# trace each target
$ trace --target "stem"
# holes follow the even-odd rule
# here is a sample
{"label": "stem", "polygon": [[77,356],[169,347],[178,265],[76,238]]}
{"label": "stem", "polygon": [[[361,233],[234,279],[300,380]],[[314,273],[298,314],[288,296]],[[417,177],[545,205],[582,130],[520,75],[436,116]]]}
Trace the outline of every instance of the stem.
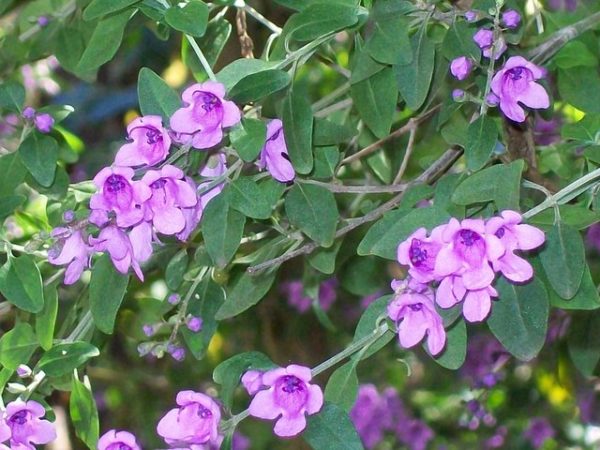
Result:
{"label": "stem", "polygon": [[345,83],[330,93],[314,103],[312,106],[313,113],[317,112],[327,105],[332,101],[336,99],[350,90],[350,83]]}
{"label": "stem", "polygon": [[202,51],[194,39],[190,36],[186,34],[185,36],[198,58],[201,64],[209,77],[211,81],[217,81],[216,77]]}
{"label": "stem", "polygon": [[228,168],[226,172],[209,182],[207,186],[202,188],[197,191],[198,195],[201,195],[211,190],[215,187],[220,184],[228,178],[230,174],[231,174],[241,167],[243,163],[239,158],[237,161]]}
{"label": "stem", "polygon": [[66,270],[65,268],[61,268],[55,273],[46,280],[43,282],[44,287],[48,286],[61,277]]}
{"label": "stem", "polygon": [[494,75],[495,59],[497,48],[498,41],[500,37],[500,5],[496,3],[495,12],[493,26],[493,40],[492,47],[487,70],[486,84],[483,93],[483,100],[481,104],[480,111],[480,117],[486,114],[488,106],[486,99],[491,87],[491,82]]}
{"label": "stem", "polygon": [[282,34],[282,28],[276,25],[250,6],[244,3],[243,9],[249,14],[256,20],[272,31],[272,33],[278,36]]}
{"label": "stem", "polygon": [[169,157],[160,167],[163,167],[174,162],[182,156],[188,153],[190,149],[191,145],[184,145],[178,150]]}
{"label": "stem", "polygon": [[175,342],[180,327],[183,322],[188,306],[190,300],[199,284],[204,278],[209,268],[205,268],[201,269],[189,289],[184,299],[180,305],[176,320],[171,334],[169,338],[169,343]]}
{"label": "stem", "polygon": [[407,125],[412,125],[410,129],[409,138],[406,149],[401,165],[397,174],[393,181],[394,185],[398,184],[402,178],[408,165],[408,163],[413,151],[418,124],[413,120],[415,119],[410,119]]}
{"label": "stem", "polygon": [[70,343],[75,342],[87,333],[91,327],[93,323],[91,313],[92,312],[88,310],[84,315],[81,320],[73,330],[69,336],[63,342]]}
{"label": "stem", "polygon": [[306,184],[311,184],[323,187],[334,193],[359,193],[357,194],[366,193],[394,193],[406,190],[408,184],[396,184],[385,186],[360,186],[362,185],[351,186],[339,184],[321,182],[316,180],[307,179],[300,182]]}
{"label": "stem", "polygon": [[352,106],[353,102],[352,98],[347,98],[333,104],[318,111],[314,113],[314,117],[319,118],[323,118],[336,111],[344,109]]}
{"label": "stem", "polygon": [[325,42],[331,39],[335,36],[335,33],[329,33],[315,40],[295,51],[290,53],[286,58],[274,67],[274,69],[284,69],[290,64],[301,58],[301,57],[315,49]]}

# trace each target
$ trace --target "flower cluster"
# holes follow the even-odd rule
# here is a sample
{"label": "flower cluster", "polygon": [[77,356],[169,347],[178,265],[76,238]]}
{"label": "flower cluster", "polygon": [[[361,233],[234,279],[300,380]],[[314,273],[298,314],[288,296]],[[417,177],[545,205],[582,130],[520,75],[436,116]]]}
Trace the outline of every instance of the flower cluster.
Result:
{"label": "flower cluster", "polygon": [[[305,295],[304,290],[304,284],[301,280],[285,281],[280,284],[280,292],[287,297],[288,304],[300,313],[304,313],[309,310],[313,301],[309,296]],[[336,300],[337,296],[336,290],[338,286],[338,280],[334,277],[324,281],[319,285],[318,294],[318,301],[320,306],[324,311],[328,311]]]}
{"label": "flower cluster", "polygon": [[[525,111],[521,104],[534,109],[544,109],[549,107],[550,103],[549,97],[544,87],[535,82],[545,76],[545,71],[531,62],[520,56],[513,56],[508,58],[502,68],[495,73],[491,81],[491,92],[486,92],[484,101],[491,106],[499,106],[502,112],[511,120],[518,122],[525,122]],[[472,36],[475,42],[481,50],[483,57],[496,60],[500,59],[507,49],[506,41],[502,34],[502,29],[493,29],[481,28]],[[460,56],[451,61],[450,70],[453,76],[459,80],[464,80],[470,75],[475,62],[467,56]],[[502,13],[501,24],[507,29],[517,28],[522,20],[520,14],[514,10],[507,10]],[[484,12],[468,11],[465,15],[466,21],[475,22],[484,18],[490,18]],[[458,89],[453,92],[453,98],[457,101],[463,101],[466,97],[462,90]]]}
{"label": "flower cluster", "polygon": [[[112,166],[104,168],[92,179],[98,191],[91,197],[89,222],[99,228],[98,235],[85,238],[84,231],[87,221],[55,229],[52,234],[56,242],[49,252],[49,263],[68,266],[64,284],[72,284],[78,280],[83,270],[89,267],[93,252],[107,252],[118,272],[126,274],[131,267],[141,281],[145,279],[140,266],[150,258],[153,252],[152,244],[159,241],[157,235],[173,236],[182,241],[187,240],[198,224],[209,201],[221,192],[224,185],[215,181],[223,178],[227,171],[226,156],[223,152],[213,152],[197,175],[206,180],[197,185],[193,179],[167,160],[173,143],[184,149],[194,148],[203,150],[215,148],[223,140],[224,130],[241,122],[241,112],[233,102],[225,99],[225,87],[219,83],[210,81],[190,86],[182,94],[184,105],[171,115],[168,129],[160,116],[149,115],[136,118],[127,127],[128,142],[119,148]],[[281,121],[275,119],[268,124],[266,141],[257,164],[259,168],[267,168],[275,179],[281,182],[292,182],[295,174],[288,157]],[[36,120],[32,109],[31,120]]]}
{"label": "flower cluster", "polygon": [[142,450],[141,446],[137,442],[136,437],[132,434],[126,431],[113,429],[108,431],[99,438],[97,445],[98,450]]}
{"label": "flower cluster", "polygon": [[37,130],[42,133],[49,133],[52,129],[54,125],[54,118],[50,114],[46,113],[40,113],[36,112],[34,108],[29,106],[25,107],[22,113],[22,117],[27,121],[33,125],[34,125]]}
{"label": "flower cluster", "polygon": [[[51,422],[41,419],[45,414],[45,408],[39,403],[32,400],[27,401],[17,400],[7,404],[6,408],[2,413],[0,420],[0,450],[35,450],[37,445],[46,444],[56,439],[56,432],[54,426]],[[7,441],[9,442],[10,447],[2,443]]]}
{"label": "flower cluster", "polygon": [[479,219],[467,219],[459,221],[453,217],[447,224],[436,227],[428,234],[426,228],[419,228],[397,247],[397,258],[399,263],[408,267],[409,280],[395,281],[392,286],[397,295],[388,307],[388,316],[397,323],[401,346],[408,347],[415,345],[427,334],[429,350],[434,356],[441,351],[445,342],[445,334],[441,318],[435,309],[435,304],[443,308],[450,308],[462,301],[464,318],[470,322],[481,322],[487,317],[491,309],[491,298],[499,296],[493,285],[496,274],[500,273],[513,283],[525,283],[533,277],[533,270],[530,264],[514,252],[535,249],[544,243],[545,237],[542,231],[530,225],[523,224],[521,215],[514,211],[506,210],[486,221]]}
{"label": "flower cluster", "polygon": [[243,385],[249,394],[254,396],[249,406],[249,414],[255,417],[270,420],[277,419],[274,428],[274,433],[281,437],[292,437],[300,433],[306,426],[306,419],[305,414],[311,415],[320,411],[323,404],[323,393],[320,387],[310,383],[312,377],[311,370],[306,367],[292,364],[284,368],[278,368],[264,372],[253,370],[246,371],[241,380]]}

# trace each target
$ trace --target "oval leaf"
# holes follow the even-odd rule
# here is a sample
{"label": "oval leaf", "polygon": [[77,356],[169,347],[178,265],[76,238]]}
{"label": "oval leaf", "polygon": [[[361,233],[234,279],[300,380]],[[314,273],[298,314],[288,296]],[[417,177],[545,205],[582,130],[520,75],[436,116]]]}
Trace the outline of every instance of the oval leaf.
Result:
{"label": "oval leaf", "polygon": [[164,17],[165,21],[174,29],[183,33],[196,37],[202,37],[206,31],[208,20],[208,7],[202,0],[189,0],[184,4],[179,3],[167,10]]}
{"label": "oval leaf", "polygon": [[93,320],[97,328],[108,335],[113,333],[116,316],[124,296],[130,278],[121,274],[115,270],[109,255],[105,253],[96,261],[92,269],[89,291],[90,308]]}
{"label": "oval leaf", "polygon": [[287,87],[291,83],[291,78],[289,74],[281,70],[267,70],[248,75],[239,81],[229,92],[229,97],[237,103],[241,104],[253,102],[264,98]]}
{"label": "oval leaf", "polygon": [[296,171],[302,174],[308,174],[312,169],[313,165],[312,142],[313,117],[311,106],[307,98],[293,89],[284,100],[283,105],[282,117],[285,140],[289,154],[290,159]]}
{"label": "oval leaf", "polygon": [[98,349],[90,343],[79,341],[78,342],[59,344],[55,346],[44,354],[39,361],[38,368],[43,371],[49,376],[60,376],[71,373],[75,369],[81,366],[91,358],[99,355],[100,353]]}
{"label": "oval leaf", "polygon": [[0,364],[7,369],[14,370],[21,364],[26,364],[38,346],[38,341],[31,326],[27,323],[20,322],[15,325],[13,329],[3,335],[0,341]]}
{"label": "oval leaf", "polygon": [[471,170],[475,171],[480,169],[486,164],[496,145],[498,130],[494,120],[485,115],[480,117],[470,124],[467,131],[467,142],[465,148],[465,155],[467,162],[467,167]]}
{"label": "oval leaf", "polygon": [[54,180],[56,171],[56,165],[58,157],[58,144],[54,138],[46,136],[34,131],[21,143],[18,152],[23,164],[38,183],[45,187],[51,186]]}
{"label": "oval leaf", "polygon": [[363,450],[363,446],[359,437],[347,413],[340,407],[332,403],[325,402],[322,410],[318,413],[307,417],[308,425],[302,436],[314,450]]}
{"label": "oval leaf", "polygon": [[352,85],[351,92],[353,103],[356,107],[361,117],[376,137],[382,138],[389,134],[393,120],[397,101],[397,87],[395,81],[393,72],[391,68],[385,68],[385,69],[362,81]]}
{"label": "oval leaf", "polygon": [[161,115],[165,121],[182,105],[178,94],[165,83],[164,80],[150,69],[146,68],[142,68],[139,73],[137,91],[140,110],[143,115]]}

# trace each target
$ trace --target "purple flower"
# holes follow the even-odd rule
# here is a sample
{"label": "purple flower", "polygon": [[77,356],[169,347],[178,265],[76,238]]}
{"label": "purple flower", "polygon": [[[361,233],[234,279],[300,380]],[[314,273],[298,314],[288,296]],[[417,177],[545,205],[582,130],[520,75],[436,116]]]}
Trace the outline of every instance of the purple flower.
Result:
{"label": "purple flower", "polygon": [[223,128],[230,127],[240,122],[241,116],[239,108],[231,101],[224,100],[225,88],[223,84],[211,81],[190,86],[181,94],[186,106],[177,110],[171,117],[170,126],[173,131],[184,135],[191,135],[191,144],[194,148],[203,149],[213,147],[221,142],[223,135]]}
{"label": "purple flower", "polygon": [[481,49],[487,48],[492,46],[493,40],[493,31],[486,29],[479,29],[473,37],[473,39],[479,47]]}
{"label": "purple flower", "polygon": [[[288,304],[301,313],[307,312],[310,308],[313,302],[311,298],[304,293],[304,285],[302,281],[297,280],[281,283],[280,288],[281,293],[287,296]],[[337,278],[331,278],[322,282],[319,287],[318,296],[319,306],[325,311],[329,310],[337,297],[336,289],[338,284]]]}
{"label": "purple flower", "polygon": [[177,305],[181,299],[179,294],[176,293],[170,294],[167,299],[168,303],[169,303],[172,305]]}
{"label": "purple flower", "polygon": [[34,119],[34,123],[39,132],[45,133],[49,133],[54,125],[54,119],[50,114],[44,113],[42,114],[36,114]]}
{"label": "purple flower", "polygon": [[37,20],[37,24],[42,28],[48,25],[49,24],[49,20],[48,17],[44,16],[39,16]]}
{"label": "purple flower", "polygon": [[477,20],[478,18],[478,14],[477,12],[473,10],[468,10],[470,11],[466,11],[464,15],[466,21],[469,22],[473,22]]}
{"label": "purple flower", "polygon": [[97,444],[98,450],[142,450],[141,446],[137,443],[136,438],[133,434],[126,431],[111,429],[100,437]]}
{"label": "purple flower", "polygon": [[560,141],[561,121],[558,117],[553,117],[549,121],[537,116],[534,125],[534,140],[537,145],[547,146]]}
{"label": "purple flower", "polygon": [[399,440],[405,444],[411,450],[425,450],[429,442],[434,436],[433,431],[423,422],[417,419],[413,419],[405,426],[396,428],[396,434]]}
{"label": "purple flower", "polygon": [[519,13],[515,10],[511,9],[504,12],[503,11],[502,17],[502,21],[504,25],[508,28],[517,28],[521,20],[521,17]]}
{"label": "purple flower", "polygon": [[500,103],[500,99],[497,95],[492,92],[491,92],[489,93],[488,93],[485,99],[486,103],[490,106],[494,107],[498,105]]}
{"label": "purple flower", "polygon": [[364,384],[359,387],[357,398],[349,414],[350,418],[354,425],[365,447],[370,450],[382,441],[386,425],[387,418],[389,414],[385,408],[381,397],[375,386],[371,384]]}
{"label": "purple flower", "polygon": [[477,334],[469,339],[465,364],[461,367],[461,372],[470,379],[473,385],[477,387],[494,387],[501,374],[499,371],[511,357],[508,353],[496,339],[489,334]]}
{"label": "purple flower", "polygon": [[150,324],[144,324],[142,328],[143,333],[148,337],[150,337],[154,335],[156,331],[155,328],[155,326]]}
{"label": "purple flower", "polygon": [[437,276],[434,270],[437,256],[442,246],[442,234],[446,225],[434,228],[430,236],[427,236],[427,231],[424,227],[418,229],[404,241],[399,244],[397,251],[397,259],[400,264],[409,266],[409,275],[415,280],[422,283],[426,283],[435,280]]}
{"label": "purple flower", "polygon": [[182,208],[190,208],[196,206],[198,200],[194,189],[184,179],[184,173],[177,167],[171,165],[167,165],[158,170],[150,170],[146,172],[141,181],[150,187],[152,193],[146,204],[150,213],[149,218],[151,217],[154,226],[158,232],[168,235],[172,235],[180,232],[184,229],[186,222]]}
{"label": "purple flower", "polygon": [[266,142],[261,152],[258,164],[260,169],[267,168],[271,175],[278,181],[285,183],[293,181],[295,177],[295,172],[289,158],[283,130],[283,125],[280,119],[273,119],[268,123],[267,128]]}
{"label": "purple flower", "polygon": [[189,330],[195,333],[199,332],[202,329],[203,321],[201,317],[192,316],[187,319],[186,325]]}
{"label": "purple flower", "polygon": [[514,211],[506,210],[501,212],[501,217],[494,217],[488,220],[486,227],[486,232],[494,235],[499,238],[506,250],[503,256],[497,260],[491,262],[495,271],[500,271],[505,277],[514,282],[520,283],[527,281],[533,277],[533,269],[527,261],[520,257],[514,254],[514,250],[530,250],[541,246],[545,240],[544,232],[537,228],[526,224],[521,224],[522,218],[520,214]]}
{"label": "purple flower", "polygon": [[503,68],[496,73],[492,79],[491,88],[494,93],[500,98],[500,107],[503,113],[510,119],[517,122],[525,122],[525,110],[518,104],[520,103],[531,108],[538,109],[548,108],[550,104],[549,98],[547,93],[543,87],[534,81],[544,77],[544,70],[520,56],[515,56],[508,59]]}
{"label": "purple flower", "polygon": [[546,418],[542,417],[536,417],[531,419],[528,427],[523,434],[523,435],[531,444],[535,449],[541,448],[546,440],[554,437],[556,433],[554,429]]}
{"label": "purple flower", "polygon": [[483,288],[470,290],[465,288],[462,276],[450,275],[442,279],[436,291],[436,303],[443,308],[449,308],[464,300],[463,309],[463,314],[466,320],[470,322],[476,322],[483,321],[488,315],[491,309],[491,297],[498,297],[498,293],[494,287],[490,285]]}
{"label": "purple flower", "polygon": [[191,446],[201,444],[218,444],[222,439],[218,431],[218,427],[221,417],[219,406],[212,398],[202,393],[187,390],[177,393],[176,402],[179,407],[171,410],[160,420],[157,426],[157,432],[170,446]]}
{"label": "purple flower", "polygon": [[508,431],[507,427],[503,426],[499,426],[496,430],[495,434],[484,442],[484,447],[486,450],[493,449],[501,448],[504,446],[506,438]]}
{"label": "purple flower", "polygon": [[180,362],[184,360],[186,355],[185,349],[182,347],[174,345],[170,345],[168,349],[168,352],[174,360]]}
{"label": "purple flower", "polygon": [[133,141],[123,145],[119,150],[115,158],[115,164],[118,166],[136,166],[147,165],[152,166],[164,160],[167,156],[171,143],[171,139],[167,130],[163,127],[161,116],[150,115],[137,118],[130,123],[127,128],[128,138]]}
{"label": "purple flower", "polygon": [[454,101],[459,102],[463,101],[465,98],[465,91],[461,89],[454,89],[452,92],[452,97]]}
{"label": "purple flower", "polygon": [[30,106],[28,106],[23,109],[22,116],[25,119],[29,121],[32,121],[34,118],[36,114],[36,112],[34,108]]}
{"label": "purple flower", "polygon": [[281,437],[291,437],[300,433],[306,426],[306,420],[305,413],[311,415],[319,412],[323,404],[323,394],[320,387],[309,383],[312,379],[311,370],[307,367],[296,365],[290,365],[284,368],[279,368],[267,371],[263,375],[262,380],[266,388],[256,393],[249,406],[249,415],[256,417],[270,420],[277,419],[274,429],[275,434]]}
{"label": "purple flower", "polygon": [[398,288],[399,283],[394,283],[393,287],[397,290],[397,294],[387,308],[388,316],[393,320],[397,327],[400,345],[405,348],[412,347],[421,342],[427,333],[427,345],[430,353],[434,356],[440,353],[446,344],[446,334],[443,325],[442,319],[436,311],[434,306],[433,293],[430,288],[424,285],[416,291],[409,287],[402,292],[402,288]]}
{"label": "purple flower", "polygon": [[263,371],[253,370],[247,370],[243,375],[241,379],[242,384],[248,393],[249,395],[253,395],[260,390],[265,387],[262,379],[263,375]]}
{"label": "purple flower", "polygon": [[492,30],[480,29],[474,34],[473,39],[480,48],[484,57],[491,58],[493,54],[495,60],[499,59],[501,55],[505,52],[507,48],[506,43],[503,37],[499,35],[498,40],[494,41],[494,34]]}
{"label": "purple flower", "polygon": [[106,167],[95,176],[93,180],[100,192],[93,195],[90,200],[90,207],[92,211],[89,221],[101,227],[108,221],[108,212],[114,212],[116,219],[116,224],[120,227],[128,227],[136,224],[143,220],[144,214],[143,203],[151,197],[152,191],[147,184],[137,181],[132,181],[134,174],[133,168],[117,167],[112,168]]}
{"label": "purple flower", "polygon": [[238,432],[234,432],[232,440],[232,450],[249,450],[250,448],[251,443],[249,439],[245,436],[242,434]]}
{"label": "purple flower", "polygon": [[64,279],[64,284],[69,285],[75,283],[80,277],[83,271],[89,267],[92,248],[86,244],[83,238],[81,230],[58,227],[53,230],[51,234],[57,241],[48,253],[48,262],[54,265],[68,265]]}
{"label": "purple flower", "polygon": [[[2,427],[0,427],[0,440],[4,441],[10,437],[10,445],[13,450],[35,450],[35,444],[46,444],[56,439],[56,432],[53,424],[46,420],[41,419],[45,414],[45,408],[39,403],[32,400],[25,402],[21,400],[17,400],[10,403],[6,406],[5,416]],[[9,430],[11,435],[6,435]]]}
{"label": "purple flower", "polygon": [[20,364],[17,368],[16,371],[17,375],[21,378],[27,378],[31,376],[32,374],[32,369],[28,366],[24,364]]}
{"label": "purple flower", "polygon": [[472,69],[473,64],[471,60],[463,55],[452,60],[450,66],[450,70],[453,76],[459,80],[463,80],[468,77]]}

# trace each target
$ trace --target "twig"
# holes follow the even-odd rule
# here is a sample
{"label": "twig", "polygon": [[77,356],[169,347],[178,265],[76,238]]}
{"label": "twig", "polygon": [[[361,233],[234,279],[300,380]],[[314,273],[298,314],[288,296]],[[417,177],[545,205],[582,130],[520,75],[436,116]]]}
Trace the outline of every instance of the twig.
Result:
{"label": "twig", "polygon": [[346,185],[331,183],[327,183],[309,179],[305,180],[301,180],[302,183],[315,185],[323,187],[334,193],[369,193],[367,194],[376,193],[394,193],[406,190],[407,184],[395,184],[383,186]]}
{"label": "twig", "polygon": [[319,118],[325,117],[334,112],[340,110],[350,107],[354,101],[350,98],[346,99],[342,100],[322,109],[314,114],[314,117]]}
{"label": "twig", "polygon": [[346,83],[336,89],[329,94],[317,101],[312,105],[312,109],[314,113],[318,112],[318,111],[326,106],[332,101],[336,99],[340,96],[346,93],[350,88],[350,83]]}
{"label": "twig", "polygon": [[413,151],[415,142],[415,138],[418,127],[418,123],[416,123],[414,119],[411,118],[407,125],[411,125],[409,133],[409,138],[406,149],[401,165],[397,174],[393,181],[393,184],[396,185],[400,182],[406,170],[408,163]]}
{"label": "twig", "polygon": [[207,74],[212,81],[216,81],[216,77],[205,56],[200,48],[194,38],[186,34],[185,36]]}
{"label": "twig", "polygon": [[242,57],[248,59],[253,59],[254,57],[253,51],[254,45],[252,40],[247,31],[246,12],[245,8],[238,8],[236,12],[236,27],[240,44]]}
{"label": "twig", "polygon": [[268,28],[274,34],[278,36],[282,33],[282,28],[281,28],[269,20],[252,7],[244,3],[243,9],[249,14],[256,20]]}

